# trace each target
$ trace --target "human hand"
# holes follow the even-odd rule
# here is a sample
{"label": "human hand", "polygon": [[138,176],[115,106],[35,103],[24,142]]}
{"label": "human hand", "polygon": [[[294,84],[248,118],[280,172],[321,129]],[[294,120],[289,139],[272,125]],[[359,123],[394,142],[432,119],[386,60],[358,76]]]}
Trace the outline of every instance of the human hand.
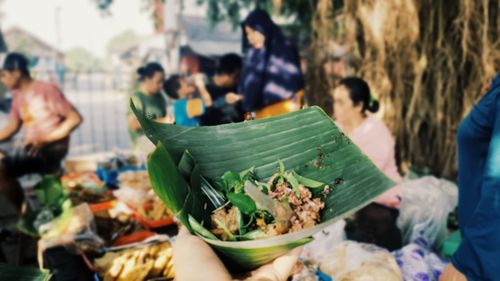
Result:
{"label": "human hand", "polygon": [[243,100],[243,96],[231,92],[231,93],[226,94],[225,99],[227,104],[234,104],[242,100]]}
{"label": "human hand", "polygon": [[[231,275],[222,262],[208,244],[198,237],[190,234],[184,227],[179,233],[173,245],[173,256],[176,275],[176,281],[214,280],[227,281],[233,280]],[[290,275],[294,266],[297,261],[302,248],[297,248],[288,254],[278,258],[271,263],[263,266],[249,274],[251,276],[243,280],[250,280],[285,281]]]}
{"label": "human hand", "polygon": [[155,119],[154,121],[165,124],[174,124],[174,120],[175,121],[173,116],[171,115],[167,115],[167,116],[160,118]]}
{"label": "human hand", "polygon": [[203,74],[199,73],[198,74],[194,74],[192,77],[193,81],[195,86],[199,88],[201,87],[205,87],[205,79]]}
{"label": "human hand", "polygon": [[23,146],[29,156],[35,157],[39,155],[40,155],[42,149],[46,144],[42,137],[37,138],[24,141]]}
{"label": "human hand", "polygon": [[439,281],[467,281],[467,278],[450,263],[445,269],[441,275],[439,279]]}

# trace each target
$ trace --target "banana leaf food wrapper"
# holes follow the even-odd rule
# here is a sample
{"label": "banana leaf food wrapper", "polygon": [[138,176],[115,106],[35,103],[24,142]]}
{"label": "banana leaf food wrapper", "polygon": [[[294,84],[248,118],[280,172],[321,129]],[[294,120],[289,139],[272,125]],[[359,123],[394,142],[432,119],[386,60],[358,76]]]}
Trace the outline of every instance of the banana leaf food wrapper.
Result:
{"label": "banana leaf food wrapper", "polygon": [[252,269],[267,263],[297,247],[312,241],[312,235],[365,206],[394,185],[348,138],[318,106],[267,119],[207,127],[186,127],[157,123],[142,116],[131,102],[131,108],[135,113],[145,133],[157,147],[148,158],[148,171],[153,188],[159,197],[191,233],[198,235],[211,245],[228,266],[240,269]]}

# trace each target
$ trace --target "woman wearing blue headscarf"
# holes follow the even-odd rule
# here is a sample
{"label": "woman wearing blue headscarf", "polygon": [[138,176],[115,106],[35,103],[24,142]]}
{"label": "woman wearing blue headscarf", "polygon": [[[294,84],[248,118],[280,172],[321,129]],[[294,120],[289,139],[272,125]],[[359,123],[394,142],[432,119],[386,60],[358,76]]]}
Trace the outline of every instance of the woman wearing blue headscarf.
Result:
{"label": "woman wearing blue headscarf", "polygon": [[242,22],[242,27],[250,46],[246,56],[241,78],[239,84],[239,93],[243,95],[243,103],[244,109],[248,112],[256,112],[256,118],[264,118],[289,112],[298,109],[297,105],[294,101],[300,96],[304,86],[303,81],[303,77],[300,66],[300,59],[297,48],[285,37],[279,27],[272,21],[270,17],[265,11],[257,9],[249,14],[247,18]]}
{"label": "woman wearing blue headscarf", "polygon": [[452,258],[452,264],[446,269],[441,277],[440,281],[491,280],[500,280],[500,144],[500,74],[498,74],[487,92],[460,125],[457,135],[458,145],[458,177],[459,193],[458,216],[463,240],[459,248]]}

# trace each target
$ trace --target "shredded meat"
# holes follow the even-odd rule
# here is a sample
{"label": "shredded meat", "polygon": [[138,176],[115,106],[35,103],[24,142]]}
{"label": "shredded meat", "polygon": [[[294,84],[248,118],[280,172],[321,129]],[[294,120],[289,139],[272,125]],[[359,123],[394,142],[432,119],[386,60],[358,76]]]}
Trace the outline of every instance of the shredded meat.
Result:
{"label": "shredded meat", "polygon": [[[282,202],[288,199],[288,202],[294,212],[294,214],[290,220],[290,227],[288,232],[294,232],[315,226],[320,221],[320,212],[325,206],[325,205],[320,198],[312,198],[312,192],[307,188],[302,185],[299,186],[300,194],[299,196],[296,195],[286,182],[277,186],[273,190],[268,193],[270,197],[279,201]],[[274,224],[268,231],[268,235],[274,234],[277,230]],[[327,193],[327,188],[323,191]]]}
{"label": "shredded meat", "polygon": [[[227,232],[228,230],[232,234],[236,234],[238,230],[237,216],[236,214],[237,208],[234,206],[227,211],[223,208],[217,210],[212,214],[211,219],[211,225],[212,227],[211,232],[219,238],[224,241],[229,240],[229,236]],[[222,225],[220,225],[215,221],[219,221]]]}

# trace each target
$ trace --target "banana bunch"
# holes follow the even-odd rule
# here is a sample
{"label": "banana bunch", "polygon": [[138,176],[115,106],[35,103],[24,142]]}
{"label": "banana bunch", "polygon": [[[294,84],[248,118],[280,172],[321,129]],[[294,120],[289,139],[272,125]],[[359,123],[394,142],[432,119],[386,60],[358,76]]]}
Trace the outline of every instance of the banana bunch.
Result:
{"label": "banana bunch", "polygon": [[169,243],[162,243],[160,244],[151,245],[138,249],[128,249],[116,252],[108,252],[103,257],[96,259],[94,264],[101,274],[104,281],[141,281],[159,277],[164,277],[168,279],[174,279],[175,276],[173,267],[172,256],[172,249]]}

